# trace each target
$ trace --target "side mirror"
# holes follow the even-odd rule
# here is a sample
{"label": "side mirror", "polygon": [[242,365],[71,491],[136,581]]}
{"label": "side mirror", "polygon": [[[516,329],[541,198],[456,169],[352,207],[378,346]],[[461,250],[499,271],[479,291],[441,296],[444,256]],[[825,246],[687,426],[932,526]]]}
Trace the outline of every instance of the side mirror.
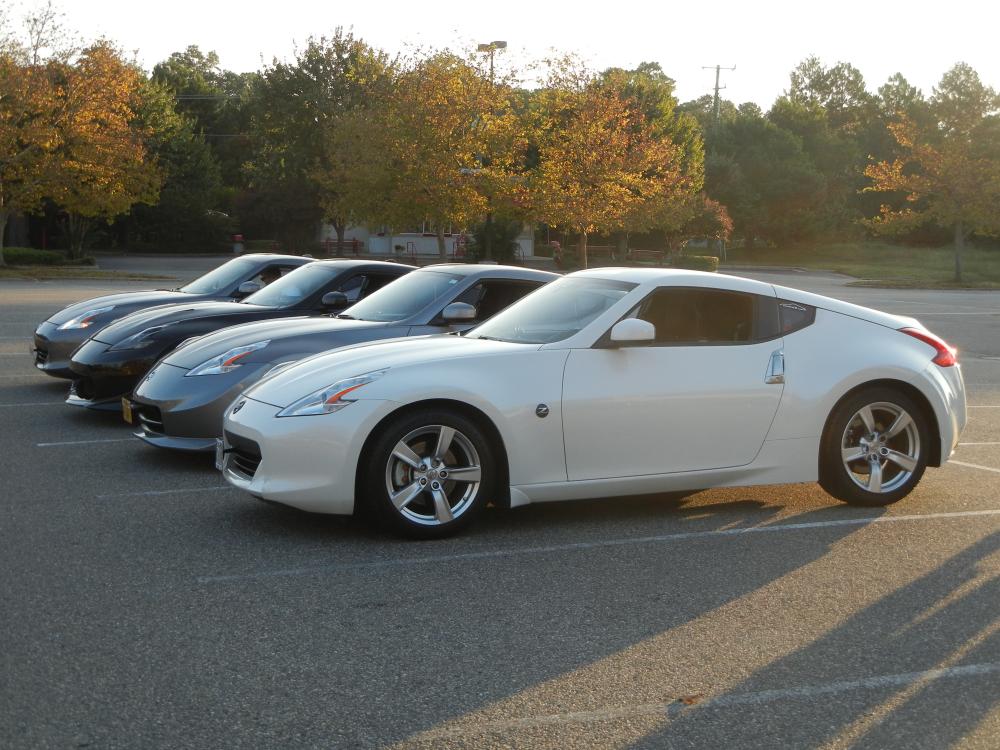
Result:
{"label": "side mirror", "polygon": [[333,291],[325,293],[321,299],[321,305],[326,308],[337,310],[346,308],[350,303],[349,299],[343,292],[337,291]]}
{"label": "side mirror", "polygon": [[655,326],[650,322],[636,318],[627,318],[619,322],[611,329],[610,336],[611,342],[620,344],[631,343],[651,342],[655,340]]}
{"label": "side mirror", "polygon": [[262,287],[259,283],[252,281],[246,281],[241,283],[237,289],[237,296],[243,297],[248,296],[260,290]]}
{"label": "side mirror", "polygon": [[453,302],[445,307],[442,314],[442,318],[446,321],[453,322],[470,321],[476,319],[477,309],[472,305],[461,302]]}

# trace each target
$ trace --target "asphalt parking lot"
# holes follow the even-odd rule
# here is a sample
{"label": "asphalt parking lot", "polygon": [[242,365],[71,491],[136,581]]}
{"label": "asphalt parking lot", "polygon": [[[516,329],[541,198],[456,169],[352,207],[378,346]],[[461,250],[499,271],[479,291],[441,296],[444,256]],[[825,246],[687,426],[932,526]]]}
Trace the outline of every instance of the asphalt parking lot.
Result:
{"label": "asphalt parking lot", "polygon": [[883,511],[837,504],[814,485],[715,490],[691,494],[568,503],[491,512],[460,538],[428,543],[397,541],[350,519],[312,516],[255,501],[224,484],[208,457],[174,456],[139,443],[116,415],[78,411],[62,404],[67,384],[34,372],[27,349],[33,326],[62,305],[107,291],[148,287],[137,282],[0,282],[0,746],[5,748],[702,747],[996,748],[1000,743],[1000,292],[855,289],[833,274],[779,274],[766,279],[913,316],[959,347],[971,404],[969,424],[951,464],[928,472],[913,495]]}

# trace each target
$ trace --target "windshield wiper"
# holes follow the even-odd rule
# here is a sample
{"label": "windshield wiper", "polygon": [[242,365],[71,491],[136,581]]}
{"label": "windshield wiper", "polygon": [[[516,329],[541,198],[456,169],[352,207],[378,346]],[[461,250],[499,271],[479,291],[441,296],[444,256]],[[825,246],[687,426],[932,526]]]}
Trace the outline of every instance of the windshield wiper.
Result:
{"label": "windshield wiper", "polygon": [[355,320],[354,316],[344,313],[339,313],[341,314],[337,314],[333,317],[340,319]]}

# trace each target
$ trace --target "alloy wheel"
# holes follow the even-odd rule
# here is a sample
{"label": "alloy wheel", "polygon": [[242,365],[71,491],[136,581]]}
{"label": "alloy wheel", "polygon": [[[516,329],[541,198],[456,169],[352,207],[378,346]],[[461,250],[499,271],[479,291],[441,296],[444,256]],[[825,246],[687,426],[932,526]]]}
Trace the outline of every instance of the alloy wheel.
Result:
{"label": "alloy wheel", "polygon": [[848,421],[841,440],[841,459],[847,474],[857,486],[868,492],[880,494],[893,492],[908,482],[919,464],[921,447],[918,427],[912,416],[904,408],[889,402],[877,402],[860,407]]}
{"label": "alloy wheel", "polygon": [[414,523],[426,526],[440,526],[456,520],[473,505],[479,492],[482,479],[482,469],[479,455],[470,439],[460,431],[447,425],[428,425],[412,430],[396,443],[385,466],[385,485],[390,501],[400,515]]}

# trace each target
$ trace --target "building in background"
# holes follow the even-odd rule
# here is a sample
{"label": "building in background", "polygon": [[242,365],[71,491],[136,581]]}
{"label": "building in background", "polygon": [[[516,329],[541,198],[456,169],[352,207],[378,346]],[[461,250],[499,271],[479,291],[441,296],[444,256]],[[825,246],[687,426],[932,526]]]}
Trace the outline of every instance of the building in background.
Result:
{"label": "building in background", "polygon": [[[439,252],[437,236],[428,225],[412,228],[408,231],[396,231],[383,227],[372,229],[361,226],[348,226],[345,233],[345,250],[350,251],[356,248],[356,252],[377,255],[413,257],[420,256],[438,256]],[[465,257],[467,235],[460,232],[445,232],[445,247],[448,257],[460,259]],[[518,258],[525,259],[534,257],[534,231],[531,225],[525,224],[516,240],[519,247]],[[321,224],[319,239],[320,243],[336,245],[338,235],[331,224]]]}

